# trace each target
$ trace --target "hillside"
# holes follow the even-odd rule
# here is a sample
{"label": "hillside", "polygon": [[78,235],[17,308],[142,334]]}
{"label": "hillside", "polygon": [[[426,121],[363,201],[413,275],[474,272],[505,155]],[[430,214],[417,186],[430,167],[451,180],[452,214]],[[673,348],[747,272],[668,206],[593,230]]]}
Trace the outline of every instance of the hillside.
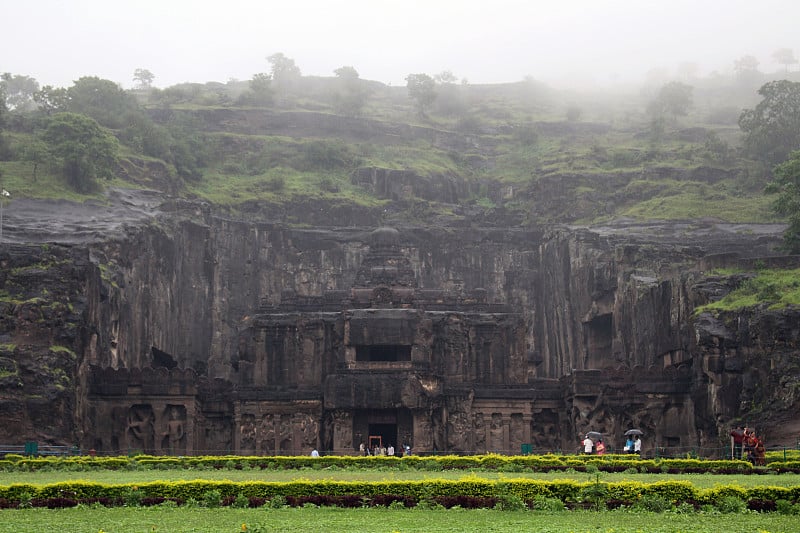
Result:
{"label": "hillside", "polygon": [[619,437],[630,426],[647,432],[646,453],[722,455],[731,425],[753,425],[774,444],[792,444],[799,428],[797,256],[784,256],[780,247],[785,221],[774,216],[763,187],[770,179],[771,165],[743,157],[738,116],[757,101],[753,89],[724,80],[697,80],[690,101],[666,102],[658,86],[612,93],[561,93],[531,80],[499,86],[436,84],[436,99],[420,102],[403,88],[350,79],[299,78],[257,92],[246,82],[194,84],[125,92],[109,81],[83,77],[70,88],[63,112],[14,109],[4,115],[2,184],[12,195],[4,201],[0,266],[0,443],[24,437],[112,453],[153,452],[305,453],[306,447],[351,454],[365,435],[413,442],[416,452],[518,451],[525,442],[544,450],[569,450],[588,429]]}
{"label": "hillside", "polygon": [[[742,108],[753,105],[755,93],[729,87],[697,87],[686,116],[655,115],[648,110],[657,88],[627,88],[618,93],[561,93],[533,81],[493,86],[439,84],[434,102],[421,114],[405,88],[358,80],[357,90],[335,78],[301,78],[288,88],[276,87],[265,105],[255,106],[246,98],[247,84],[194,84],[124,93],[118,109],[81,108],[112,130],[121,143],[120,159],[110,185],[152,188],[170,196],[200,199],[242,214],[267,206],[319,203],[359,213],[351,222],[380,215],[388,224],[394,219],[461,221],[501,219],[519,224],[561,223],[589,224],[621,218],[636,220],[683,220],[705,218],[731,222],[775,222],[763,190],[771,169],[738,156],[741,137],[736,121]],[[28,148],[44,120],[37,113],[11,113],[6,135],[9,155],[0,165],[4,186],[17,196],[80,198],[57,175],[58,170]],[[356,94],[358,109],[343,108],[341,100]],[[304,223],[300,213],[286,215],[287,222]]]}

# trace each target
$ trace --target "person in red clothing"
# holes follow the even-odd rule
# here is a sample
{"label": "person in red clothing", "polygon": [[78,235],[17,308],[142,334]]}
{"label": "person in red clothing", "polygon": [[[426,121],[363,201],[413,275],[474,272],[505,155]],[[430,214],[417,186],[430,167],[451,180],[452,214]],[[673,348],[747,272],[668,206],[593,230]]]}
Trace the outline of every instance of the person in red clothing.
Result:
{"label": "person in red clothing", "polygon": [[742,451],[745,434],[744,428],[742,426],[738,426],[730,432],[731,439],[732,453],[732,459],[742,459]]}
{"label": "person in red clothing", "polygon": [[596,454],[599,455],[604,455],[605,453],[605,446],[602,439],[599,439],[596,444],[595,446]]}

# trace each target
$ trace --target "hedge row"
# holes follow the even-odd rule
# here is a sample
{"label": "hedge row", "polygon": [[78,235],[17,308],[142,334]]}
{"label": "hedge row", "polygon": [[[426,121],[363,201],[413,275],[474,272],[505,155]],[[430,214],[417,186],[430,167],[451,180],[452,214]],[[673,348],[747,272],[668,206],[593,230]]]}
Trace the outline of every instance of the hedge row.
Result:
{"label": "hedge row", "polygon": [[[54,470],[133,469],[145,468],[160,469],[294,469],[307,468],[410,469],[436,471],[457,469],[470,470],[489,470],[545,472],[572,469],[577,471],[596,470],[610,472],[622,472],[633,468],[639,472],[660,473],[749,473],[755,471],[749,462],[733,460],[673,459],[645,459],[633,458],[629,455],[584,456],[578,455],[506,456],[491,454],[476,456],[457,456],[453,455],[392,457],[386,456],[324,456],[319,458],[282,456],[193,456],[179,457],[142,455],[130,457],[99,457],[79,456],[63,458],[25,458],[21,456],[6,456],[6,460],[0,460],[0,471],[29,471],[45,468]],[[781,463],[775,462],[769,464],[771,469],[800,472],[800,460]]]}
{"label": "hedge row", "polygon": [[169,500],[179,503],[191,501],[208,501],[210,494],[221,503],[242,499],[263,504],[276,499],[286,502],[309,502],[326,500],[335,505],[353,506],[343,502],[359,502],[370,505],[400,501],[408,507],[424,501],[465,501],[470,498],[487,503],[514,500],[528,503],[543,499],[556,499],[569,507],[588,502],[602,501],[606,506],[633,505],[639,501],[656,498],[675,506],[686,503],[696,507],[704,505],[718,505],[731,497],[743,502],[761,502],[760,510],[775,509],[775,502],[784,501],[794,504],[800,501],[800,485],[792,487],[763,486],[746,488],[736,485],[723,485],[708,489],[698,489],[688,481],[667,481],[644,483],[628,481],[615,483],[562,480],[549,481],[518,479],[498,481],[476,478],[457,480],[434,479],[419,481],[383,481],[379,482],[318,480],[312,481],[268,482],[253,481],[244,482],[195,480],[191,481],[158,481],[139,484],[106,484],[83,481],[73,481],[42,485],[20,483],[0,487],[0,507],[16,507],[34,502],[100,502],[110,506],[146,502],[158,503]]}

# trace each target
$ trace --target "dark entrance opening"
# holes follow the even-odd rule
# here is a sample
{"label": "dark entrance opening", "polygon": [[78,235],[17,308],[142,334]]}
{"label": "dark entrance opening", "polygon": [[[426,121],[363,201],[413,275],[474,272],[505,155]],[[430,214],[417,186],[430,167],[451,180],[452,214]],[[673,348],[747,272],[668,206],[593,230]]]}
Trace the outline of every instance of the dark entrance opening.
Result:
{"label": "dark entrance opening", "polygon": [[388,447],[390,443],[396,450],[398,448],[397,435],[397,424],[369,424],[369,432],[370,440],[374,437],[378,437],[379,435],[383,447]]}
{"label": "dark entrance opening", "polygon": [[411,345],[362,345],[356,347],[356,360],[359,361],[378,362],[376,361],[384,362],[411,361]]}

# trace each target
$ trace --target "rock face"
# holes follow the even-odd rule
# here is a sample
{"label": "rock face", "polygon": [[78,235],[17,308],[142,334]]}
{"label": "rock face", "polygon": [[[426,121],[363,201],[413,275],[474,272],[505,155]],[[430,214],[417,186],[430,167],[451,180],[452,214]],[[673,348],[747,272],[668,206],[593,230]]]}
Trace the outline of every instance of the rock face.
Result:
{"label": "rock face", "polygon": [[[727,316],[694,315],[694,308],[729,292],[738,279],[709,275],[714,267],[752,265],[754,260],[797,266],[797,258],[775,258],[781,227],[713,224],[625,225],[589,228],[459,227],[352,227],[299,229],[277,222],[234,220],[214,213],[205,205],[156,206],[147,204],[137,211],[153,224],[133,220],[102,235],[87,233],[80,243],[51,227],[45,245],[0,243],[0,390],[3,418],[0,441],[10,443],[32,438],[109,452],[196,453],[306,453],[310,448],[355,454],[359,443],[408,444],[418,451],[519,452],[524,443],[536,450],[576,451],[579,436],[590,430],[604,432],[611,447],[621,447],[621,434],[631,426],[645,431],[645,451],[720,453],[731,423],[751,423],[773,444],[793,444],[798,429],[786,421],[797,419],[798,309],[758,310]],[[15,243],[25,241],[24,220],[12,222],[8,235]]]}

